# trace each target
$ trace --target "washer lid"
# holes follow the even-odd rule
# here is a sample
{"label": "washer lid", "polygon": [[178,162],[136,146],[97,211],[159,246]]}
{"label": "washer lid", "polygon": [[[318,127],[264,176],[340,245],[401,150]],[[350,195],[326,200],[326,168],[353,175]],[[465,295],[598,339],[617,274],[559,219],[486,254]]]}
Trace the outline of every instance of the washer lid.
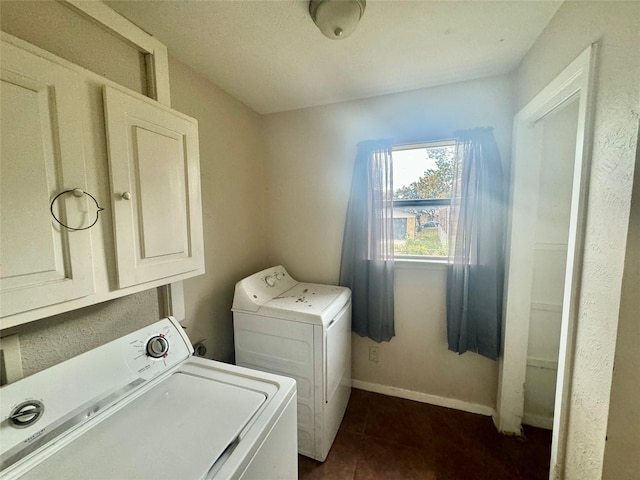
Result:
{"label": "washer lid", "polygon": [[345,287],[305,283],[300,283],[266,303],[258,310],[257,314],[277,318],[293,320],[304,322],[327,325],[343,307],[348,301],[350,297],[350,290]]}
{"label": "washer lid", "polygon": [[183,373],[175,373],[79,437],[28,472],[24,478],[81,478],[104,479],[124,478],[153,479],[203,478],[228,447],[237,441],[241,432],[266,399],[264,394],[239,387]]}

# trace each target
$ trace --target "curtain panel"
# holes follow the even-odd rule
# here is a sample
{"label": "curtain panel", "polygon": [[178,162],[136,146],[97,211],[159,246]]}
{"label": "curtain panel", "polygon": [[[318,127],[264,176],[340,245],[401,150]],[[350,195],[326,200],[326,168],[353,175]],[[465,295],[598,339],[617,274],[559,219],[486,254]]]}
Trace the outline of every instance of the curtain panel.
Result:
{"label": "curtain panel", "polygon": [[502,324],[502,309],[504,274],[504,248],[506,207],[503,175],[499,152],[491,128],[481,128],[456,133],[457,153],[449,229],[449,252],[447,278],[447,330],[449,350],[462,354],[467,351],[473,351],[495,360],[500,355]]}
{"label": "curtain panel", "polygon": [[377,342],[388,341],[395,335],[394,324],[394,275],[392,155],[392,143],[388,141],[366,141],[359,144],[354,166],[351,189],[345,224],[342,249],[339,284],[348,287],[352,290],[352,328],[358,335],[368,337]]}

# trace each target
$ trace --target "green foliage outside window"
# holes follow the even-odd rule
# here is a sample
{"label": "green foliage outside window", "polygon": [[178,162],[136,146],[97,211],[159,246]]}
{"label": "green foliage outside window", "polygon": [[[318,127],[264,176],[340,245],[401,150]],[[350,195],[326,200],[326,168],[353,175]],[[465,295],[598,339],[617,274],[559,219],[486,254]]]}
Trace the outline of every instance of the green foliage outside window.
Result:
{"label": "green foliage outside window", "polygon": [[448,252],[447,245],[441,243],[438,232],[438,227],[427,228],[417,233],[415,239],[408,239],[406,242],[394,244],[394,250],[395,255],[419,256],[447,256]]}
{"label": "green foliage outside window", "polygon": [[[416,206],[414,207],[402,207],[401,212],[415,216],[415,237],[408,235],[406,218],[394,218],[394,254],[401,256],[448,256],[448,245],[440,241],[439,223],[448,221],[448,217],[440,218],[444,210],[449,211],[447,206],[434,206],[428,207]],[[430,164],[435,163],[435,168],[428,168],[416,181],[395,190],[393,200],[451,199],[455,162],[455,147],[452,145],[428,147],[424,149],[427,160],[431,160]]]}
{"label": "green foliage outside window", "polygon": [[432,147],[427,149],[427,158],[434,159],[437,169],[427,169],[421,177],[417,181],[396,190],[394,194],[394,200],[423,199],[450,198],[453,181],[454,173],[455,149],[450,146],[444,147]]}

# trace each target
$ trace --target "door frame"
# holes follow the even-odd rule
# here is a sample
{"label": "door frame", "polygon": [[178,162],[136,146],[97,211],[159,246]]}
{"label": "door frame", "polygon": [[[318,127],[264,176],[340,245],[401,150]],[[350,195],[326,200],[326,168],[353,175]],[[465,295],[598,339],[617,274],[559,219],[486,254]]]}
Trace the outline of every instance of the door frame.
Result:
{"label": "door frame", "polygon": [[542,120],[574,101],[579,102],[569,231],[565,277],[551,454],[551,477],[557,479],[563,468],[570,400],[574,352],[574,344],[582,268],[589,171],[591,157],[596,45],[592,44],[573,61],[514,117],[512,158],[509,233],[507,248],[503,333],[503,354],[499,360],[499,378],[496,415],[493,420],[500,432],[520,435],[524,406],[524,390],[527,362],[531,292],[531,281],[533,273],[533,241],[535,230],[539,171],[542,152]]}

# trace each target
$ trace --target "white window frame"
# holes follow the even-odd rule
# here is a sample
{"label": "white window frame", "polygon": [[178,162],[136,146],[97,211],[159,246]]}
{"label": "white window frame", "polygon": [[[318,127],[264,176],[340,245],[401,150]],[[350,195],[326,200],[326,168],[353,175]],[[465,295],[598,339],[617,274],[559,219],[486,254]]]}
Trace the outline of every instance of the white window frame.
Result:
{"label": "white window frame", "polygon": [[[406,255],[398,255],[394,253],[394,261],[399,265],[403,267],[423,267],[426,265],[438,267],[446,267],[448,260],[447,256]],[[408,150],[415,150],[423,148],[430,148],[446,146],[455,146],[456,142],[455,139],[443,139],[445,140],[429,141],[393,145],[392,152]],[[437,200],[447,200],[446,205],[450,205],[450,199],[434,199]],[[396,202],[394,201],[394,209]]]}

